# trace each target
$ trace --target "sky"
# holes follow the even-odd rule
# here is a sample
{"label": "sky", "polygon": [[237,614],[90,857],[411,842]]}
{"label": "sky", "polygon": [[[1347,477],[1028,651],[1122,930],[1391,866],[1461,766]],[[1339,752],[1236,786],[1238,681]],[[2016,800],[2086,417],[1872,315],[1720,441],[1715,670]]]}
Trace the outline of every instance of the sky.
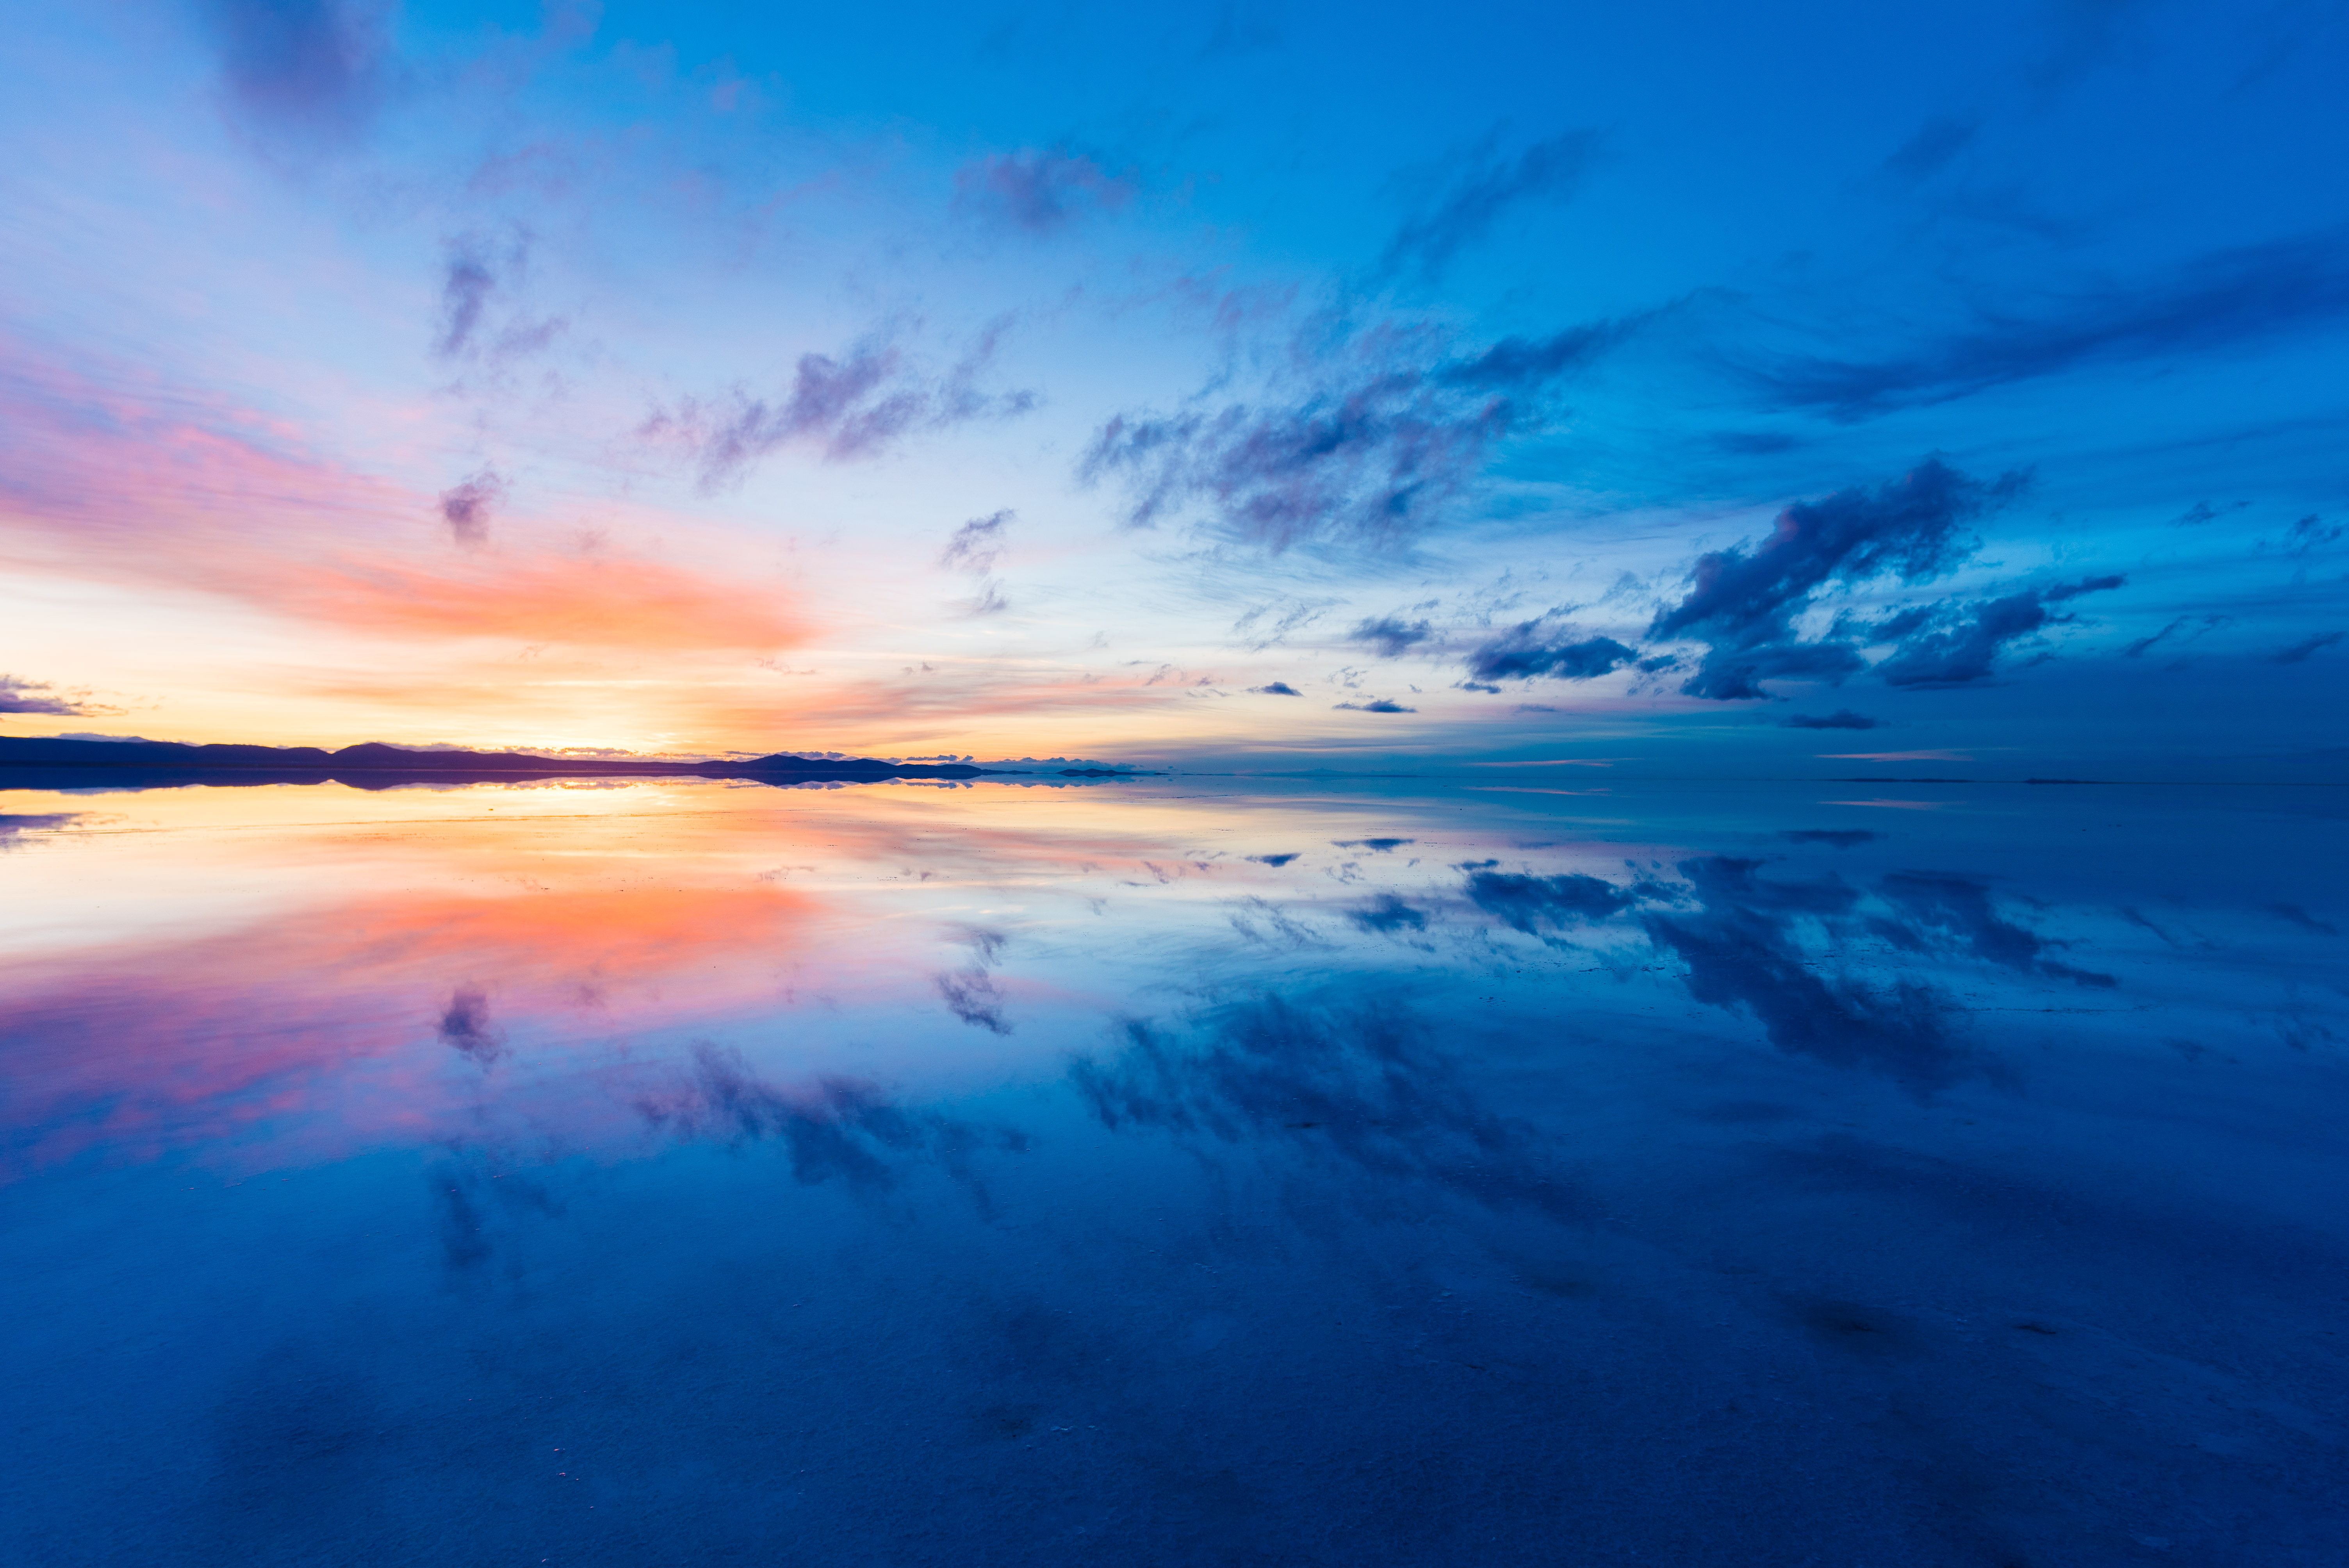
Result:
{"label": "sky", "polygon": [[2318,781],[2349,779],[2349,7],[2074,0],[2017,4],[846,8],[207,1],[51,8],[16,20],[0,100],[0,735],[995,758],[1048,754],[1238,769],[1590,764],[1697,777],[1901,773]]}

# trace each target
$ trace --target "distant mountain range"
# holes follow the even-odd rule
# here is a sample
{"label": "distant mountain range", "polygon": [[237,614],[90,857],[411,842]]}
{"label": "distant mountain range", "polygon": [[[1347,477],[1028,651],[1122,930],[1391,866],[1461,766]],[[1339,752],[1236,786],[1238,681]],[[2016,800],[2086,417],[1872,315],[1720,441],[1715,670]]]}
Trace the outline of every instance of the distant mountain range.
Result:
{"label": "distant mountain range", "polygon": [[[548,758],[521,753],[409,749],[375,742],[329,751],[319,748],[222,744],[196,745],[155,741],[106,741],[0,737],[0,769],[142,775],[234,775],[238,782],[263,782],[253,775],[303,781],[332,779],[378,786],[402,780],[464,782],[564,777],[700,777],[786,781],[874,780],[895,778],[970,779],[1005,771],[961,764],[896,763],[867,758],[810,759],[783,753],[749,760],[689,762],[628,758]],[[1069,777],[1116,777],[1107,769],[1065,769]],[[23,776],[13,771],[0,776],[0,784]]]}

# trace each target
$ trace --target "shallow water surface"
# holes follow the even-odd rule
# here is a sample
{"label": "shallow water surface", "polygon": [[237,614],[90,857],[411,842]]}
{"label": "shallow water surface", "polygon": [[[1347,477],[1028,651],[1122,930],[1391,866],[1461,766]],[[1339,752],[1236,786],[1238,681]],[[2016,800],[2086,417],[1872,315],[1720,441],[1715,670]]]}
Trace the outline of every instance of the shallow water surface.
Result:
{"label": "shallow water surface", "polygon": [[1119,1563],[2338,1564],[2349,1559],[2344,1083],[2349,792],[2320,789],[1613,784],[1552,768],[1463,780],[1157,780],[790,789],[698,780],[364,790],[336,785],[0,792],[0,1042],[8,1465],[0,1559],[26,1563]]}

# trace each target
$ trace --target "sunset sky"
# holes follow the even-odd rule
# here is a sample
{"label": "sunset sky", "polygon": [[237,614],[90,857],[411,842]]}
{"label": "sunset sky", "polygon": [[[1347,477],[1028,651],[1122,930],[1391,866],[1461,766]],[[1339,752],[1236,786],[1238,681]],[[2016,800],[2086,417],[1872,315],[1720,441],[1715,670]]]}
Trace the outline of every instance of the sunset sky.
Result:
{"label": "sunset sky", "polygon": [[0,735],[926,756],[1062,756],[1262,768],[1576,759],[1683,773],[1906,769],[2292,780],[2349,777],[2349,15],[2324,4],[1561,5],[1392,8],[386,5],[219,0],[34,8],[16,17],[0,89]]}

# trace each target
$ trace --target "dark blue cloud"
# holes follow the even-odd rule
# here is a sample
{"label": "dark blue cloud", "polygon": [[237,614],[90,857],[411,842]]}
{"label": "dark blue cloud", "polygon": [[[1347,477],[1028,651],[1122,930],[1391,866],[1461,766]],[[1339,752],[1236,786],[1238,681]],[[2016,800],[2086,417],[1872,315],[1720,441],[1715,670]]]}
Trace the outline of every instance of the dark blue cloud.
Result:
{"label": "dark blue cloud", "polygon": [[[1977,480],[1930,456],[1899,480],[1876,488],[1857,487],[1785,508],[1766,541],[1700,556],[1686,596],[1657,614],[1650,631],[1657,638],[1691,637],[1711,644],[1700,669],[1682,686],[1686,694],[1722,700],[1766,697],[1760,682],[1774,678],[1806,678],[1838,682],[1866,666],[1855,643],[1842,640],[1803,641],[1792,622],[1830,583],[1857,583],[1889,574],[1914,583],[1948,573],[1973,551],[1965,524],[2019,492],[2025,476],[2013,473],[1991,482]],[[1868,634],[1880,639],[1889,629],[1877,627]]]}
{"label": "dark blue cloud", "polygon": [[2339,630],[2307,637],[2270,655],[2270,662],[2280,664],[2295,664],[2304,662],[2320,650],[2342,643],[2344,634]]}
{"label": "dark blue cloud", "polygon": [[1578,188],[1597,153],[1599,139],[1594,131],[1579,130],[1563,133],[1526,147],[1513,159],[1497,157],[1489,143],[1468,157],[1447,190],[1425,209],[1399,226],[1382,255],[1378,272],[1389,277],[1409,270],[1432,282],[1463,247],[1485,236],[1508,209],[1535,199],[1566,200]]}
{"label": "dark blue cloud", "polygon": [[1384,714],[1405,713],[1416,713],[1415,708],[1397,703],[1391,699],[1379,698],[1361,703],[1343,702],[1333,705],[1333,709],[1350,710]]}
{"label": "dark blue cloud", "polygon": [[1954,952],[2002,967],[2067,979],[2085,987],[2110,988],[2117,984],[2112,975],[2081,969],[2044,956],[2049,943],[1994,913],[1988,887],[1974,879],[1945,874],[1906,872],[1888,876],[1878,885],[1878,895],[1895,910],[1896,919],[1871,919],[1868,929],[1893,945],[1912,952]]}
{"label": "dark blue cloud", "polygon": [[1604,919],[1631,907],[1641,895],[1641,890],[1621,888],[1601,879],[1577,872],[1544,878],[1478,869],[1469,872],[1464,889],[1471,902],[1514,930],[1531,934]]}
{"label": "dark blue cloud", "polygon": [[1836,729],[1867,730],[1880,727],[1883,721],[1847,709],[1841,709],[1832,714],[1821,717],[1804,715],[1793,715],[1781,721],[1782,727],[1815,730]]}
{"label": "dark blue cloud", "polygon": [[1529,1127],[1496,1114],[1473,1089],[1441,1034],[1423,1026],[1398,996],[1381,996],[1324,1006],[1274,997],[1218,1010],[1186,1037],[1140,1020],[1127,1024],[1113,1055],[1079,1057],[1068,1076],[1082,1103],[1111,1131],[1159,1131],[1181,1140],[1233,1144],[1275,1138],[1384,1179],[1426,1182],[1499,1210],[1531,1208],[1563,1217],[1571,1208],[1546,1139]]}
{"label": "dark blue cloud", "polygon": [[1117,479],[1128,489],[1126,522],[1139,528],[1194,513],[1226,537],[1277,552],[1307,542],[1340,541],[1392,548],[1439,519],[1480,477],[1497,442],[1542,421],[1554,384],[1622,342],[1644,317],[1582,325],[1540,340],[1510,339],[1463,358],[1444,333],[1388,324],[1329,341],[1299,339],[1295,358],[1308,366],[1303,390],[1262,401],[1171,415],[1120,414],[1101,428],[1078,463],[1082,483]]}
{"label": "dark blue cloud", "polygon": [[1634,651],[1615,640],[1602,636],[1563,641],[1543,635],[1541,621],[1526,622],[1473,651],[1467,663],[1471,679],[1486,682],[1547,676],[1568,680],[1592,679],[1609,673],[1634,660]]}
{"label": "dark blue cloud", "polygon": [[1930,456],[1900,480],[1874,489],[1852,488],[1813,502],[1796,502],[1781,511],[1772,535],[1749,554],[1744,546],[1699,557],[1687,596],[1657,616],[1651,634],[1662,637],[1709,632],[1739,640],[1756,630],[1776,634],[1789,612],[1804,605],[1812,592],[1835,578],[1856,582],[1889,573],[1911,583],[1947,573],[1972,549],[1962,525],[2018,490],[2023,480],[2015,474],[1986,486]]}
{"label": "dark blue cloud", "polygon": [[1386,853],[1398,848],[1412,845],[1416,841],[1407,838],[1371,838],[1356,841],[1332,841],[1334,847],[1354,849],[1367,849],[1374,852]]}
{"label": "dark blue cloud", "polygon": [[1515,336],[1501,339],[1481,354],[1445,365],[1438,373],[1439,380],[1452,387],[1502,392],[1523,392],[1538,390],[1560,377],[1588,365],[1626,340],[1651,316],[1643,315],[1585,324],[1537,339]]}
{"label": "dark blue cloud", "polygon": [[1247,688],[1253,693],[1290,696],[1300,696],[1302,694],[1284,682],[1276,680],[1260,686]]}
{"label": "dark blue cloud", "polygon": [[1416,645],[1428,641],[1433,636],[1430,623],[1424,619],[1407,623],[1393,615],[1361,621],[1348,634],[1350,640],[1366,643],[1385,657],[1399,656]]}
{"label": "dark blue cloud", "polygon": [[1970,606],[1953,624],[1911,637],[1877,668],[1877,674],[1892,686],[1953,686],[1982,680],[1992,674],[1997,657],[2008,644],[2070,618],[2054,613],[2048,606],[2085,593],[2117,589],[2126,580],[2115,575],[2086,579],[2076,583],[2022,592]]}
{"label": "dark blue cloud", "polygon": [[1010,1128],[990,1127],[929,1113],[910,1112],[894,1104],[871,1085],[835,1077],[796,1088],[779,1087],[761,1078],[738,1052],[702,1041],[694,1046],[691,1069],[683,1080],[638,1094],[634,1108],[651,1125],[679,1136],[712,1139],[736,1144],[774,1140],[787,1150],[795,1180],[809,1186],[836,1181],[875,1191],[895,1186],[903,1165],[923,1154],[935,1159],[986,1208],[986,1196],[971,1169],[971,1158],[983,1148],[1019,1153],[1030,1147],[1029,1138]]}
{"label": "dark blue cloud", "polygon": [[1754,1016],[1776,1047],[1839,1067],[1883,1071],[1921,1096],[1957,1081],[1975,1067],[1952,1031],[1952,1003],[1935,987],[1904,980],[1876,986],[1828,972],[1798,936],[1806,923],[1847,919],[1860,903],[1859,892],[1837,879],[1795,883],[1759,878],[1759,861],[1713,856],[1681,863],[1694,897],[1690,910],[1650,910],[1641,922],[1656,947],[1686,965],[1685,985],[1697,1001]]}
{"label": "dark blue cloud", "polygon": [[1423,931],[1428,923],[1425,913],[1409,905],[1392,893],[1380,895],[1369,907],[1350,912],[1349,919],[1365,930],[1390,934],[1402,931]]}
{"label": "dark blue cloud", "polygon": [[1846,421],[1867,418],[1902,407],[1937,403],[2095,363],[2132,361],[2216,350],[2330,325],[2349,314],[2349,252],[2340,235],[2327,234],[2212,253],[2163,281],[2141,287],[2086,286],[2035,307],[1981,308],[1971,325],[1904,353],[1875,360],[1791,356],[1752,375],[1765,397],[1778,407],[1816,409]]}

